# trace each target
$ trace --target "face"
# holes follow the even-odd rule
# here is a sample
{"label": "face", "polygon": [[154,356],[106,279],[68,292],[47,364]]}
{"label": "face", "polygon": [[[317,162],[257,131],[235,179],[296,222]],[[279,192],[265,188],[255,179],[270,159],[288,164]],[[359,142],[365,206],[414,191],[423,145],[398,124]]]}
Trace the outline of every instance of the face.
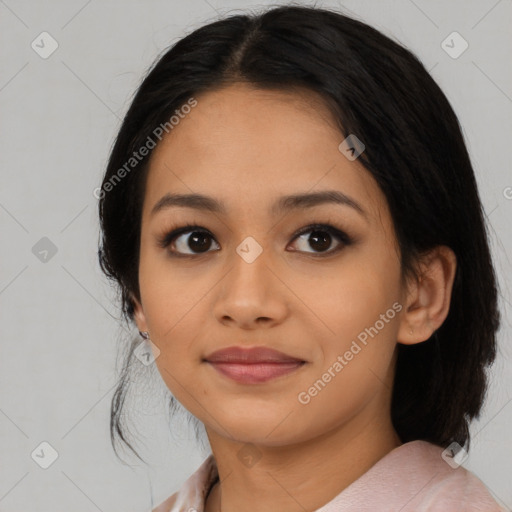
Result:
{"label": "face", "polygon": [[[400,263],[392,221],[383,192],[358,160],[349,160],[338,148],[343,138],[322,102],[310,92],[263,91],[239,84],[195,97],[198,103],[154,150],[150,162],[142,214],[139,276],[141,301],[135,305],[138,329],[147,331],[160,353],[155,361],[163,379],[174,396],[213,433],[240,441],[272,445],[283,445],[307,440],[365,415],[369,419],[386,413],[393,374],[393,365],[404,295],[400,277]],[[289,371],[259,382],[241,382],[227,376],[205,359],[215,351],[235,346],[244,348],[261,346],[277,350],[301,362],[287,367]],[[204,204],[165,204],[153,211],[165,194],[200,194],[220,203],[217,211]],[[318,196],[309,200],[278,202],[285,196],[312,194],[328,191],[342,199],[334,202]],[[193,226],[173,235],[175,229]]]}

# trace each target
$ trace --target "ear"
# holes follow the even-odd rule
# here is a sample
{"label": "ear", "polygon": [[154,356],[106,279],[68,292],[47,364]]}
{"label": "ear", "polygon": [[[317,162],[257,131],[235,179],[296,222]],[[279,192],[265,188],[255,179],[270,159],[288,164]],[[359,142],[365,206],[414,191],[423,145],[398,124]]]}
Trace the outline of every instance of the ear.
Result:
{"label": "ear", "polygon": [[450,306],[452,289],[456,271],[457,261],[453,250],[446,246],[439,246],[426,253],[420,264],[422,270],[419,278],[408,283],[406,306],[400,322],[397,341],[407,346],[425,341],[442,325],[448,314]]}
{"label": "ear", "polygon": [[148,329],[146,320],[142,305],[131,293],[130,295],[131,299],[133,303],[134,311],[134,317],[137,327],[139,331],[148,331]]}

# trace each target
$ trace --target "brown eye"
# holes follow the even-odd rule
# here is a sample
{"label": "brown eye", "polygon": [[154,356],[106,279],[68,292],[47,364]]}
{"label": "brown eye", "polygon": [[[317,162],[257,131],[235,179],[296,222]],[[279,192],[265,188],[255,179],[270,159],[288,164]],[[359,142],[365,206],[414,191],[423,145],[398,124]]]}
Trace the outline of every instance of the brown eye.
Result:
{"label": "brown eye", "polygon": [[213,238],[209,233],[202,231],[187,231],[175,237],[174,248],[175,246],[177,252],[183,254],[191,254],[204,253],[208,251],[212,245]]}
{"label": "brown eye", "polygon": [[[300,242],[298,251],[315,254],[316,253],[326,253],[331,254],[340,250],[346,245],[350,245],[350,239],[346,234],[332,226],[326,225],[314,225],[309,227],[297,234],[294,240],[298,240]],[[337,241],[338,242],[334,249],[331,249],[332,244]],[[313,251],[307,249],[312,247]]]}

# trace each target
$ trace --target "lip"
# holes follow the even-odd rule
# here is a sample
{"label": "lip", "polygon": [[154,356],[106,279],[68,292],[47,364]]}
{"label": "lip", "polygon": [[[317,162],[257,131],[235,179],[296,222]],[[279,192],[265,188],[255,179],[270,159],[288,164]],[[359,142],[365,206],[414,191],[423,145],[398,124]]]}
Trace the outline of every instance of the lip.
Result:
{"label": "lip", "polygon": [[270,348],[261,346],[248,348],[234,346],[218,350],[205,357],[206,361],[214,363],[234,363],[245,364],[268,363],[279,363],[302,362],[302,360]]}
{"label": "lip", "polygon": [[261,383],[295,371],[304,365],[305,361],[267,347],[254,347],[250,348],[234,347],[228,347],[214,352],[203,359],[225,376],[240,383]]}

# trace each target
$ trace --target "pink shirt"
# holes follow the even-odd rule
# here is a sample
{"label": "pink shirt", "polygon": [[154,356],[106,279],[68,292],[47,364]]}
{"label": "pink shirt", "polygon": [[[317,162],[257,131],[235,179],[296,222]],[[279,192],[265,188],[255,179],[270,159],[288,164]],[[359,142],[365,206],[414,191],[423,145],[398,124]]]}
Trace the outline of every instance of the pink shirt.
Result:
{"label": "pink shirt", "polygon": [[[454,469],[441,457],[442,448],[434,444],[418,440],[406,443],[394,449],[376,463],[365,473],[326,504],[312,512],[484,512],[506,512],[506,508],[501,508],[481,481],[472,473],[461,466]],[[195,472],[187,480],[177,492],[152,512],[204,512],[205,500],[211,488],[218,478],[218,473],[214,457],[210,455]]]}

